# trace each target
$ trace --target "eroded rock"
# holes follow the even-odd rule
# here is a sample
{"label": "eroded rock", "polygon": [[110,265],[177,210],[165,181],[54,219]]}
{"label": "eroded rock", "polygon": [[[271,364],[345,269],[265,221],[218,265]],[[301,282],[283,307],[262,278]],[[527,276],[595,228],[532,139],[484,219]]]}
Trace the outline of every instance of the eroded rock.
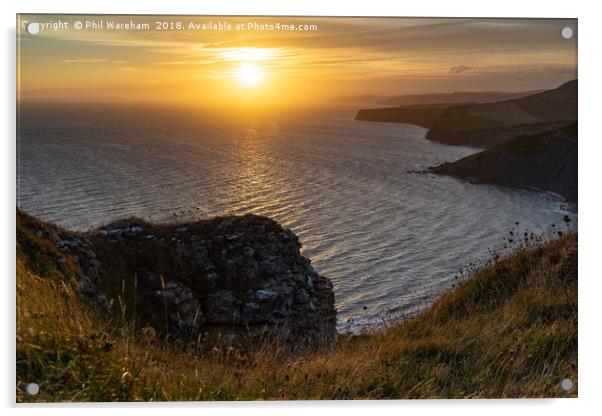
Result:
{"label": "eroded rock", "polygon": [[107,308],[116,304],[116,299],[126,299],[128,312],[135,315],[136,325],[153,327],[159,334],[184,341],[197,340],[200,335],[217,327],[225,339],[247,340],[267,334],[274,334],[286,345],[302,348],[333,344],[336,337],[336,313],[331,282],[313,269],[309,260],[300,254],[301,245],[296,235],[268,218],[249,215],[238,217],[226,217],[175,226],[146,224],[139,220],[120,221],[65,242],[60,240],[57,247],[77,260],[83,272],[81,291]]}

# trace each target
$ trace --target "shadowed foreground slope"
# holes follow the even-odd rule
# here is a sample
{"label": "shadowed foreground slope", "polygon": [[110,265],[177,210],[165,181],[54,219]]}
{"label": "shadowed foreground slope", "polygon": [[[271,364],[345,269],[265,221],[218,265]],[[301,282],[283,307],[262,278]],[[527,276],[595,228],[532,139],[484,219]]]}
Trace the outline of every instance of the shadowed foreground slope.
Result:
{"label": "shadowed foreground slope", "polygon": [[[265,343],[252,352],[218,346],[200,351],[194,346],[177,346],[161,340],[148,328],[136,330],[126,318],[121,322],[108,322],[86,303],[75,288],[78,266],[57,249],[56,244],[35,232],[35,228],[17,221],[17,401],[236,400],[265,399],[441,398],[576,396],[576,389],[567,394],[558,387],[564,377],[577,381],[577,236],[570,234],[536,247],[518,246],[516,254],[477,270],[418,317],[371,334],[340,337],[336,349],[286,357],[276,344]],[[41,385],[40,395],[28,397],[24,387],[31,381]]]}

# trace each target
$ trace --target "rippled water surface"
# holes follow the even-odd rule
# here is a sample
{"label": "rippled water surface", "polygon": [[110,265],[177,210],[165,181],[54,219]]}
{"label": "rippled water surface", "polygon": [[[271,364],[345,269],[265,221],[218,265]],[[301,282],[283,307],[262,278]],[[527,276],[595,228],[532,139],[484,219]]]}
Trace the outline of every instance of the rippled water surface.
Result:
{"label": "rippled water surface", "polygon": [[254,213],[272,217],[299,235],[305,255],[311,258],[316,270],[333,280],[341,330],[356,328],[359,323],[378,321],[386,311],[423,304],[454,283],[454,275],[465,265],[486,255],[488,248],[498,246],[515,222],[529,231],[541,232],[563,219],[563,205],[555,196],[494,186],[469,184],[453,178],[407,173],[475,153],[474,149],[432,143],[424,139],[426,129],[409,125],[353,121],[354,110],[341,109],[268,119],[248,117],[233,121],[200,117],[162,122],[160,117],[88,112],[79,117],[77,111],[44,113],[35,111],[21,113],[18,149],[18,205],[30,213],[79,231],[121,217],[134,215],[155,220],[186,219],[224,214]]}

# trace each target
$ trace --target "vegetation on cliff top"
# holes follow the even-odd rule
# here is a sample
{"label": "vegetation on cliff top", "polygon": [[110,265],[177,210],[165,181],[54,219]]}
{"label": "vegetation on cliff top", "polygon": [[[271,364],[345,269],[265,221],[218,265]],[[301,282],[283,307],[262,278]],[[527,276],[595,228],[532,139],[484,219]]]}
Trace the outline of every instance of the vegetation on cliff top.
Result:
{"label": "vegetation on cliff top", "polygon": [[[279,354],[278,344],[266,344],[253,353],[220,347],[203,354],[192,348],[177,347],[160,341],[150,329],[133,330],[126,318],[119,324],[109,324],[83,301],[74,286],[78,267],[37,232],[35,227],[17,222],[17,401],[247,400],[252,399],[355,399],[577,396],[577,388],[565,393],[558,385],[565,377],[577,382],[577,235],[569,233],[537,246],[519,245],[515,253],[478,269],[420,315],[376,332],[357,336],[342,335],[335,349],[291,357]],[[31,382],[40,384],[40,394],[27,396],[26,385]],[[519,237],[514,233],[510,238],[515,242]]]}

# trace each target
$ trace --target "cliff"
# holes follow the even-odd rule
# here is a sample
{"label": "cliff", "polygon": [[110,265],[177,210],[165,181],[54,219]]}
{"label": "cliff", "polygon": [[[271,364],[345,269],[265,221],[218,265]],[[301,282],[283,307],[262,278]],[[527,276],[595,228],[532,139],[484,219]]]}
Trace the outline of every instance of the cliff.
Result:
{"label": "cliff", "polygon": [[[469,146],[481,148],[488,148],[526,134],[535,134],[552,129],[567,122],[577,121],[577,80],[573,80],[554,89],[541,92],[509,93],[486,93],[431,94],[416,96],[407,96],[407,100],[401,102],[405,104],[397,107],[366,109],[359,110],[355,120],[405,123],[418,125],[429,129],[426,139],[447,144]],[[497,97],[500,101],[494,101]]]}
{"label": "cliff", "polygon": [[434,173],[454,176],[476,182],[500,184],[514,187],[536,189],[557,193],[561,195],[571,202],[577,202],[578,168],[577,164],[578,156],[577,123],[569,123],[534,135],[523,135],[483,151],[454,162],[445,163],[429,170]]}
{"label": "cliff", "polygon": [[355,120],[365,121],[389,122],[413,124],[428,128],[435,123],[444,115],[446,110],[450,107],[458,104],[443,104],[435,104],[413,105],[394,107],[370,109],[362,109],[358,111]]}
{"label": "cliff", "polygon": [[465,145],[487,148],[515,138],[525,134],[535,134],[554,127],[554,123],[577,121],[577,80],[573,80],[562,85],[555,89],[517,99],[490,103],[455,106],[448,108],[442,116],[432,123],[426,137],[429,140],[450,144]]}
{"label": "cliff", "polygon": [[469,146],[487,150],[454,162],[447,163],[429,169],[430,172],[454,176],[472,181],[548,191],[563,195],[568,201],[577,202],[577,110],[578,80],[573,80],[554,89],[498,102],[455,104],[438,104],[359,110],[355,120],[399,122],[419,125],[429,129],[426,135],[426,139],[446,144]]}
{"label": "cliff", "polygon": [[85,233],[75,233],[37,220],[18,210],[18,243],[24,246],[34,244],[48,252],[57,274],[67,276],[89,303],[111,321],[128,321],[137,328],[151,327],[160,337],[179,343],[219,338],[226,344],[249,345],[261,338],[271,338],[288,349],[304,349],[333,344],[336,337],[336,314],[331,281],[314,271],[309,260],[300,254],[301,243],[293,233],[267,218],[255,216],[226,217],[175,225],[157,225],[134,219],[119,221]]}

